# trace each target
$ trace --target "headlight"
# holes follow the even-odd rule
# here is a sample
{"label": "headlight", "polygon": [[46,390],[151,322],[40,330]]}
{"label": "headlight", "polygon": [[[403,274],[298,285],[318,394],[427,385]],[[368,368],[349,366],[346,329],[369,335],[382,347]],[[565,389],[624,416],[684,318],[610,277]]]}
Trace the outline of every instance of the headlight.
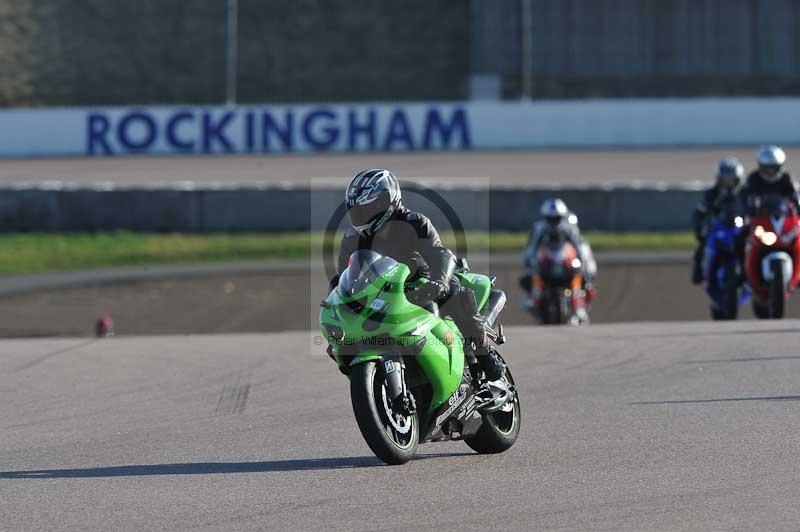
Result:
{"label": "headlight", "polygon": [[340,343],[343,341],[345,334],[342,328],[333,325],[325,324],[325,327],[328,333],[329,338],[328,339],[330,343]]}
{"label": "headlight", "polygon": [[759,237],[762,243],[766,246],[770,246],[774,245],[777,241],[777,236],[774,232],[765,231]]}
{"label": "headlight", "polygon": [[760,240],[762,244],[766,246],[770,246],[774,245],[777,241],[777,235],[770,231],[766,231],[763,226],[760,225],[755,227],[753,234],[756,238]]}

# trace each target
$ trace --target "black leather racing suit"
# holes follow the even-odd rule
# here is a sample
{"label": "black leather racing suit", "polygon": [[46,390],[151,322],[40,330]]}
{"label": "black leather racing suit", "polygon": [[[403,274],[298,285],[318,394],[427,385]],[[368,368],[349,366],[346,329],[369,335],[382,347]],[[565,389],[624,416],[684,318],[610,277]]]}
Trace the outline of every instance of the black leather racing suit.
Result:
{"label": "black leather racing suit", "polygon": [[408,266],[411,272],[408,280],[426,278],[444,287],[446,292],[438,300],[442,313],[450,315],[466,339],[472,339],[479,347],[484,341],[484,326],[482,317],[479,315],[473,290],[462,286],[453,275],[456,263],[456,256],[443,245],[437,232],[428,218],[419,213],[400,207],[377,233],[368,238],[362,237],[354,228],[348,228],[343,237],[337,264],[337,275],[331,282],[332,287],[338,284],[338,276],[346,269],[350,255],[357,250],[371,250],[394,259]]}
{"label": "black leather racing suit", "polygon": [[797,209],[800,210],[800,201],[798,197],[797,187],[791,176],[788,172],[784,172],[779,180],[772,182],[765,181],[761,176],[757,169],[749,174],[741,193],[742,204],[752,215],[755,205],[755,199],[767,195],[779,195],[792,201]]}

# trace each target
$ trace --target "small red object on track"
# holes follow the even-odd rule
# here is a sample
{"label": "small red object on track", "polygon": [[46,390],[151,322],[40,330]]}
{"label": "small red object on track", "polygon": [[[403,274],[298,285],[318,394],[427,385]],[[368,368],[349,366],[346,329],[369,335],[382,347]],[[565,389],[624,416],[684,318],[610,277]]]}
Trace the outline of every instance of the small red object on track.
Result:
{"label": "small red object on track", "polygon": [[114,323],[112,318],[108,315],[104,315],[99,318],[96,322],[95,332],[97,337],[101,338],[105,337],[114,336]]}

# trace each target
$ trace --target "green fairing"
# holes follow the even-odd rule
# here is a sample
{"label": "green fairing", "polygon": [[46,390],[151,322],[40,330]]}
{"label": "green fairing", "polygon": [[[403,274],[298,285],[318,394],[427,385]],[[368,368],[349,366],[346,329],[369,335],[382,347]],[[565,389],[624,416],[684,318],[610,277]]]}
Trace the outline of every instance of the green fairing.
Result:
{"label": "green fairing", "polygon": [[486,303],[489,297],[492,288],[492,284],[491,280],[488,276],[480,274],[468,272],[469,273],[455,273],[456,277],[461,281],[462,285],[472,289],[474,293],[478,309],[481,309]]}
{"label": "green fairing", "polygon": [[[426,310],[409,302],[402,291],[410,270],[399,262],[394,268],[376,279],[359,292],[349,297],[342,296],[339,290],[332,290],[320,311],[320,326],[325,338],[330,336],[327,326],[340,327],[344,333],[343,342],[331,341],[338,364],[343,367],[348,363],[342,353],[353,346],[358,348],[354,358],[349,362],[350,366],[376,359],[385,353],[397,353],[399,346],[412,346],[424,336],[425,343],[416,360],[431,383],[433,391],[430,412],[439,407],[458,389],[462,379],[464,364],[463,337],[451,319],[436,317]],[[477,285],[476,298],[481,305],[486,301],[491,283],[487,277],[475,274],[459,274],[466,285]],[[363,308],[358,313],[347,308],[347,302],[361,301]],[[373,319],[380,311],[371,309],[370,305],[376,304],[376,298],[384,301],[379,319]]]}

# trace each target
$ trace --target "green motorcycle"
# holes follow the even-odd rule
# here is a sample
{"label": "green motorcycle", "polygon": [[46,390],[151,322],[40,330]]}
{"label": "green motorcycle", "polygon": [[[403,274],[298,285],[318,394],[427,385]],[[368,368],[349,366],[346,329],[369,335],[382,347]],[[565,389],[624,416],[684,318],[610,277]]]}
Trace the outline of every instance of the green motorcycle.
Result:
{"label": "green motorcycle", "polygon": [[[486,382],[474,355],[465,356],[463,336],[450,318],[440,316],[435,302],[423,307],[410,303],[404,293],[425,280],[408,283],[409,268],[393,259],[369,250],[360,250],[351,255],[347,269],[341,274],[338,285],[321,304],[320,327],[330,344],[328,352],[343,373],[349,377],[352,407],[362,435],[373,452],[387,464],[403,464],[413,457],[419,443],[462,439],[478,453],[500,453],[511,447],[517,439],[520,427],[520,404],[510,369],[500,381]],[[505,293],[492,288],[494,279],[470,272],[462,259],[456,274],[462,284],[472,289],[487,327],[487,335],[497,346],[505,341],[502,326],[495,325],[506,301]]]}

